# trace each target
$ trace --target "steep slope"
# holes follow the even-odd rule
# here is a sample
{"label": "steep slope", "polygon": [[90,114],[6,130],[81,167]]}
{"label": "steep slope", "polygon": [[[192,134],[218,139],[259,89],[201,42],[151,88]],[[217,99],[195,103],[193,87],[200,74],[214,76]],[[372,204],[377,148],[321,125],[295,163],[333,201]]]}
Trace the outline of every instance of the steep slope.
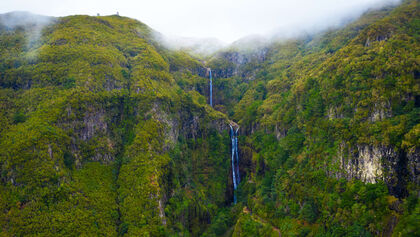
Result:
{"label": "steep slope", "polygon": [[[0,162],[1,168],[0,223],[3,235],[124,235],[163,235],[172,231],[201,232],[218,207],[225,206],[225,196],[228,191],[228,161],[227,134],[221,133],[227,125],[227,117],[207,106],[205,98],[195,92],[186,93],[176,85],[172,72],[179,71],[194,73],[205,70],[197,60],[180,52],[171,52],[163,48],[152,37],[152,30],[138,21],[118,16],[97,17],[81,16],[72,16],[61,18],[53,18],[39,28],[39,37],[32,41],[33,32],[38,25],[28,22],[11,26],[4,21],[0,31],[1,51],[0,67],[1,121]],[[184,200],[182,206],[177,205],[179,199]],[[195,209],[201,212],[190,213]],[[11,16],[1,18],[10,20]]]}
{"label": "steep slope", "polygon": [[[272,229],[256,220],[262,218],[286,235],[391,235],[396,223],[401,220],[393,234],[418,234],[419,198],[419,142],[418,137],[420,84],[418,71],[419,65],[419,6],[417,1],[406,1],[401,6],[368,13],[359,20],[340,30],[335,30],[312,37],[271,44],[261,51],[249,55],[264,54],[245,92],[239,97],[240,101],[231,108],[234,112],[232,116],[241,125],[242,143],[242,174],[246,173],[248,181],[243,183],[241,189],[242,204],[251,209],[251,214],[243,213],[235,227],[234,236],[268,235]],[[250,77],[245,73],[252,60],[236,60],[222,55],[215,58],[220,71],[229,71],[234,68],[239,73],[226,75],[239,83]],[[240,50],[229,55],[241,55]]]}
{"label": "steep slope", "polygon": [[[397,7],[371,11],[343,28],[290,40],[265,42],[254,38],[244,39],[210,56],[203,56],[199,59],[185,51],[166,49],[155,37],[159,34],[137,20],[116,16],[74,16],[52,18],[16,13],[0,15],[0,194],[0,235],[11,236],[36,235],[178,236],[418,236],[420,211],[419,186],[419,117],[420,80],[419,75],[419,1],[410,0]],[[233,188],[229,124],[239,124],[239,169],[241,181],[236,192]],[[213,73],[213,108],[208,105],[209,90],[208,75],[210,68]],[[232,202],[236,193],[238,203]]]}

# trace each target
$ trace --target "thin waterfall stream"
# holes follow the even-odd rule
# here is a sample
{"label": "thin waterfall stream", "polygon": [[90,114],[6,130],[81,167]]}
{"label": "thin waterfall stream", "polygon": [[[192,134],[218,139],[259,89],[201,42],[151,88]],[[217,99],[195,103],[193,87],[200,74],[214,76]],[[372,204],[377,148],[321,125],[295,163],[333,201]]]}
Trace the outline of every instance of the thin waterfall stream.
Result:
{"label": "thin waterfall stream", "polygon": [[231,157],[232,169],[232,177],[234,189],[234,202],[236,205],[236,193],[237,187],[240,181],[239,166],[238,141],[237,134],[238,133],[239,127],[235,130],[232,126],[233,125],[229,124],[230,128],[231,141],[232,145]]}
{"label": "thin waterfall stream", "polygon": [[238,185],[240,181],[239,166],[239,161],[238,144],[238,133],[239,127],[238,127],[235,132],[235,146],[236,162],[237,165],[236,166],[237,181]]}
{"label": "thin waterfall stream", "polygon": [[[234,123],[233,124],[238,128],[234,129],[232,125],[232,124],[229,124],[230,128],[231,144],[232,149],[231,150],[232,175],[233,184],[234,188],[234,203],[236,204],[237,200],[236,195],[236,191],[240,181],[239,167],[239,163],[238,142],[238,134],[239,126]],[[213,108],[212,94],[213,90],[212,85],[212,72],[210,68],[208,68],[209,76],[209,103]]]}

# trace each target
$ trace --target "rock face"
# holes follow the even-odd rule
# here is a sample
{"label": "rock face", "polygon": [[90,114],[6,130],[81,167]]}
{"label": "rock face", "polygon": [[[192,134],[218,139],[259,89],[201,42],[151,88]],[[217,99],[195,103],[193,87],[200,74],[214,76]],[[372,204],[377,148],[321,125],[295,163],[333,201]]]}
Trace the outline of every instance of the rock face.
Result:
{"label": "rock face", "polygon": [[[344,172],[338,176],[344,177],[349,180],[353,178],[359,179],[363,181],[363,182],[374,183],[382,179],[383,167],[381,161],[383,153],[379,148],[375,147],[363,146],[359,146],[355,149],[349,148],[342,144],[341,143],[339,150],[338,159],[340,163],[340,168]],[[383,151],[386,153],[389,151]]]}
{"label": "rock face", "polygon": [[238,51],[234,51],[222,52],[217,55],[214,60],[217,62],[210,63],[214,77],[224,78],[228,78],[234,76],[238,76],[244,78],[253,79],[257,70],[256,70],[255,66],[250,72],[246,69],[246,65],[256,65],[261,63],[265,61],[267,57],[268,49],[266,48],[262,48],[251,51],[253,52],[242,53]]}
{"label": "rock face", "polygon": [[392,111],[390,102],[385,102],[378,104],[374,104],[374,106],[371,112],[369,119],[372,123],[373,122],[379,121],[392,116]]}
{"label": "rock face", "polygon": [[418,186],[419,182],[420,167],[419,163],[420,157],[417,152],[408,154],[403,151],[396,151],[393,147],[364,145],[358,145],[354,148],[341,143],[337,156],[339,165],[341,171],[337,174],[337,178],[344,177],[349,180],[355,178],[367,183],[375,183],[379,181],[383,181],[386,183],[391,194],[397,197],[404,197],[407,195],[406,184],[408,180],[415,182]]}
{"label": "rock face", "polygon": [[169,142],[162,150],[168,150],[171,146],[175,145],[178,140],[178,137],[181,136],[186,138],[190,138],[194,139],[200,137],[205,129],[214,129],[221,133],[225,130],[229,129],[228,120],[224,118],[213,119],[210,121],[205,121],[207,115],[204,110],[192,111],[184,110],[186,111],[179,111],[174,115],[161,109],[166,107],[158,102],[154,102],[152,107],[148,114],[158,121],[167,125],[165,132],[165,137]]}
{"label": "rock face", "polygon": [[[418,186],[420,186],[420,149],[417,149],[412,152],[409,152],[407,155],[407,162],[408,176],[410,181],[415,183]],[[420,194],[420,193],[418,194],[419,196]]]}
{"label": "rock face", "polygon": [[[116,144],[115,138],[111,136],[111,127],[109,123],[112,123],[111,118],[117,113],[115,108],[109,109],[114,112],[107,111],[107,108],[91,104],[84,109],[73,108],[69,106],[65,109],[66,113],[58,124],[58,126],[71,131],[71,138],[70,151],[75,160],[76,167],[81,167],[82,159],[86,159],[108,163],[113,161],[117,152],[115,148]],[[89,149],[85,149],[89,146]]]}
{"label": "rock face", "polygon": [[84,115],[83,121],[84,127],[81,128],[79,136],[83,141],[89,140],[90,139],[100,132],[106,133],[107,131],[107,124],[105,121],[105,111],[102,109],[97,109],[99,110],[86,112],[85,117]]}
{"label": "rock face", "polygon": [[193,70],[191,70],[192,74],[196,74],[200,76],[201,77],[206,77],[207,79],[208,75],[208,68],[207,68],[203,66],[201,67],[199,67]]}

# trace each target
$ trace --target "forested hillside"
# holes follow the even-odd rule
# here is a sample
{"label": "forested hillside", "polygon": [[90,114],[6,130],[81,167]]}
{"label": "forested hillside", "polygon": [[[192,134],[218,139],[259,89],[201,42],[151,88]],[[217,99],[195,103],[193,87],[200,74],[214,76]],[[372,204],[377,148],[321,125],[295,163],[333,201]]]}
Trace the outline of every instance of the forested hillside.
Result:
{"label": "forested hillside", "polygon": [[[167,49],[157,38],[158,33],[141,22],[121,16],[73,16],[53,18],[17,13],[2,14],[0,20],[0,236],[79,236],[350,236],[420,236],[420,21],[418,0],[408,0],[398,6],[369,11],[360,18],[340,28],[292,39],[276,39],[265,42],[238,42],[211,55],[192,55],[185,51]],[[229,125],[239,129],[239,164],[240,182],[234,191],[232,175],[233,160]],[[209,104],[209,70],[213,73],[213,108]]]}
{"label": "forested hillside", "polygon": [[[173,75],[174,71],[198,72],[203,66],[186,54],[164,50],[151,36],[152,30],[140,22],[117,16],[101,17],[71,16],[53,20],[42,29],[42,34],[35,44],[28,46],[27,42],[31,36],[32,23],[14,28],[3,27],[1,35],[1,122],[1,228],[4,235],[120,235],[158,235],[173,231],[180,232],[187,230],[199,232],[218,208],[225,205],[228,163],[227,135],[222,131],[227,125],[227,116],[209,108],[204,97],[195,92],[185,92],[176,85]],[[194,214],[188,210],[197,209],[201,212]]]}

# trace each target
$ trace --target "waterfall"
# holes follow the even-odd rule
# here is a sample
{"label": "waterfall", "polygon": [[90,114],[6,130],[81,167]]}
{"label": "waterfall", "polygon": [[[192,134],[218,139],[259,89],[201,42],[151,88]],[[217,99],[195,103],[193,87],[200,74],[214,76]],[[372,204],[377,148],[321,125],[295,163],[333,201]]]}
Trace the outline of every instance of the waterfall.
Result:
{"label": "waterfall", "polygon": [[210,101],[209,99],[210,103],[210,106],[213,106],[212,99],[212,73],[211,69],[209,69],[209,73],[210,85],[210,89],[209,93]]}
{"label": "waterfall", "polygon": [[239,185],[240,180],[239,169],[239,162],[238,145],[238,139],[237,135],[238,133],[239,127],[238,127],[235,132],[235,146],[236,162],[237,165],[236,166],[237,172],[236,170],[237,178],[237,182]]}
{"label": "waterfall", "polygon": [[[232,126],[232,125],[229,124],[230,128],[231,141],[232,145],[232,149],[231,153],[232,153],[231,159],[232,167],[232,177],[234,188],[234,203],[236,203],[236,192],[235,192],[240,181],[239,170],[239,161],[238,146],[238,142],[237,133],[239,128],[238,127],[235,131]],[[236,159],[236,163],[235,161]]]}

